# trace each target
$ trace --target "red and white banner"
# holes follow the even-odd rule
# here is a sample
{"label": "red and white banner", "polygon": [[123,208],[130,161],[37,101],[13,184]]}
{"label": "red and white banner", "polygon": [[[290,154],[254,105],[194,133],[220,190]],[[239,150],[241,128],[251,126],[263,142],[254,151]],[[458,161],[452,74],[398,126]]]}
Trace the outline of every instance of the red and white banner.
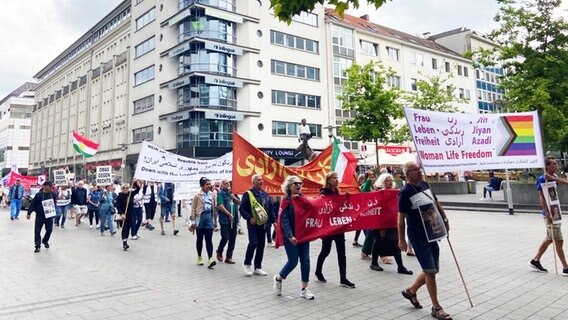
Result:
{"label": "red and white banner", "polygon": [[403,153],[410,153],[412,152],[411,147],[405,146],[389,145],[387,146],[383,145],[379,145],[381,146],[377,146],[377,150],[385,150],[383,151],[390,155],[397,156]]}
{"label": "red and white banner", "polygon": [[[299,243],[308,242],[320,238],[354,230],[393,228],[397,228],[398,202],[398,190],[382,190],[374,192],[346,195],[332,195],[310,199],[305,197],[293,198],[292,202],[295,214],[295,237]],[[279,213],[277,245],[282,245],[283,241],[280,233],[281,215]],[[281,203],[281,210],[290,203],[284,199]]]}
{"label": "red and white banner", "polygon": [[12,171],[8,175],[8,180],[7,185],[11,187],[14,183],[15,184],[17,179],[20,179],[21,183],[24,187],[24,189],[29,190],[31,186],[34,186],[39,185],[38,178],[40,177],[36,176],[24,176]]}

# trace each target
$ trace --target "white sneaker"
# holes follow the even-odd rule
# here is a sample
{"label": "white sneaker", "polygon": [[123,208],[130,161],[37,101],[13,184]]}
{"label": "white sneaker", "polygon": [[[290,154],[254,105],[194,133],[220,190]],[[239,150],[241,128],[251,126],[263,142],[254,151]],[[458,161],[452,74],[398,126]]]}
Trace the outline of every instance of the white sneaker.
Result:
{"label": "white sneaker", "polygon": [[131,239],[134,240],[138,240],[139,237],[136,235],[134,236],[132,236]]}
{"label": "white sneaker", "polygon": [[311,300],[315,299],[314,293],[313,295],[307,288],[303,288],[300,293],[300,297],[305,298],[307,300]]}
{"label": "white sneaker", "polygon": [[89,225],[91,226],[88,228],[93,229],[93,225]]}
{"label": "white sneaker", "polygon": [[267,276],[267,273],[261,269],[255,269],[253,273],[254,275],[263,276]]}
{"label": "white sneaker", "polygon": [[479,200],[482,201],[483,201],[487,199],[483,197]]}
{"label": "white sneaker", "polygon": [[274,242],[270,242],[268,245],[270,246],[268,247],[275,247]]}
{"label": "white sneaker", "polygon": [[253,274],[253,273],[252,269],[250,265],[243,265],[243,269],[246,276],[252,276]]}
{"label": "white sneaker", "polygon": [[273,279],[273,287],[274,291],[277,296],[281,296],[282,290],[282,281],[278,281],[277,278],[279,276],[275,275]]}

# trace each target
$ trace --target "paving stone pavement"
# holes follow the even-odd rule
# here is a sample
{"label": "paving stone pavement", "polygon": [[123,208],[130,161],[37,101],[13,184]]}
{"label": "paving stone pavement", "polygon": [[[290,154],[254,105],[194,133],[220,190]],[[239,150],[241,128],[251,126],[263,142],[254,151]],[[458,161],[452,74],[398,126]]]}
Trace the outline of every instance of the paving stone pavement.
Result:
{"label": "paving stone pavement", "polygon": [[[0,319],[279,319],[431,319],[429,298],[424,287],[417,295],[425,309],[414,309],[399,293],[411,284],[415,276],[398,275],[395,266],[383,265],[385,272],[370,271],[368,261],[360,260],[360,251],[352,246],[353,232],[347,235],[348,278],[357,285],[356,289],[340,288],[336,257],[333,249],[323,268],[328,284],[311,281],[310,288],[317,298],[309,302],[299,297],[299,267],[284,281],[282,298],[273,295],[271,278],[285,262],[284,250],[267,247],[263,267],[269,277],[245,277],[241,266],[247,241],[245,236],[239,236],[235,256],[238,263],[234,265],[220,263],[213,271],[195,264],[195,237],[184,228],[178,236],[173,237],[170,224],[166,224],[168,235],[160,236],[158,228],[153,231],[142,230],[140,240],[130,241],[131,249],[123,253],[118,235],[100,237],[98,230],[90,230],[85,223],[77,228],[69,222],[65,229],[54,228],[50,249],[42,249],[40,253],[33,253],[33,218],[10,221],[8,209],[0,209]],[[439,297],[442,305],[457,319],[568,319],[568,278],[555,275],[551,246],[541,262],[552,272],[546,274],[534,272],[528,264],[544,236],[543,224],[539,215],[452,211],[448,213],[451,225],[451,239],[474,304],[470,307],[447,242],[441,242],[441,272],[438,277]],[[320,240],[311,244],[312,280],[315,263],[320,247]],[[420,269],[415,258],[403,256],[406,266],[415,272]],[[214,233],[214,244],[218,243],[220,233]]]}

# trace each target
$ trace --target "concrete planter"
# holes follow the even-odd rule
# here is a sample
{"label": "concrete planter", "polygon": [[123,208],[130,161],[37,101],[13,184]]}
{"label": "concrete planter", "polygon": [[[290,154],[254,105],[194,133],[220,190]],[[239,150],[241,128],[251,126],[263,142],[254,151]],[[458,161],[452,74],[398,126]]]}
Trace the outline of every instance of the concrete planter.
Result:
{"label": "concrete planter", "polygon": [[442,195],[445,194],[476,194],[476,182],[472,180],[468,181],[449,181],[433,182],[429,182],[431,188],[434,193]]}
{"label": "concrete planter", "polygon": [[[513,203],[518,204],[531,204],[540,205],[539,196],[537,191],[535,182],[529,183],[523,183],[511,182],[511,191]],[[562,205],[568,204],[568,186],[564,185],[559,185],[558,192],[560,203]],[[507,202],[507,195],[505,191],[504,197]],[[504,190],[506,187],[506,182],[503,185]]]}

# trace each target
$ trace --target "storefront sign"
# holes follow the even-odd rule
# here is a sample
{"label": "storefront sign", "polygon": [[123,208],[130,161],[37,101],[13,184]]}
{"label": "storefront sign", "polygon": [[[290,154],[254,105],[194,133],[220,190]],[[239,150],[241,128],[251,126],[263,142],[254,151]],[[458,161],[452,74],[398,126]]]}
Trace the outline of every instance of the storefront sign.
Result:
{"label": "storefront sign", "polygon": [[298,151],[294,149],[288,149],[266,148],[261,148],[261,152],[262,151],[269,156],[276,159],[303,159],[303,155],[301,151]]}
{"label": "storefront sign", "polygon": [[183,121],[189,119],[189,112],[187,111],[184,111],[180,112],[173,114],[167,116],[166,121],[169,123],[175,123],[181,121]]}
{"label": "storefront sign", "polygon": [[215,110],[217,111],[205,111],[205,118],[207,119],[222,120],[237,121],[241,121],[244,119],[244,115],[242,113],[227,111]]}
{"label": "storefront sign", "polygon": [[388,154],[395,156],[406,152],[409,153],[411,152],[411,148],[406,146],[386,146],[382,145],[377,147],[378,150],[383,150]]}
{"label": "storefront sign", "polygon": [[171,57],[169,58],[174,57],[190,49],[190,44],[191,43],[187,42],[172,48],[174,49],[170,50],[168,56]]}
{"label": "storefront sign", "polygon": [[243,87],[243,82],[240,80],[232,78],[227,77],[217,76],[206,75],[205,78],[205,83],[210,84],[223,86],[241,88]]}
{"label": "storefront sign", "polygon": [[188,77],[180,79],[173,81],[175,82],[171,82],[168,86],[169,89],[176,89],[184,86],[189,84],[190,82],[190,78]]}
{"label": "storefront sign", "polygon": [[217,43],[210,41],[204,41],[205,45],[205,49],[220,52],[226,53],[228,54],[241,55],[243,54],[243,50],[239,47],[227,44],[223,44]]}

